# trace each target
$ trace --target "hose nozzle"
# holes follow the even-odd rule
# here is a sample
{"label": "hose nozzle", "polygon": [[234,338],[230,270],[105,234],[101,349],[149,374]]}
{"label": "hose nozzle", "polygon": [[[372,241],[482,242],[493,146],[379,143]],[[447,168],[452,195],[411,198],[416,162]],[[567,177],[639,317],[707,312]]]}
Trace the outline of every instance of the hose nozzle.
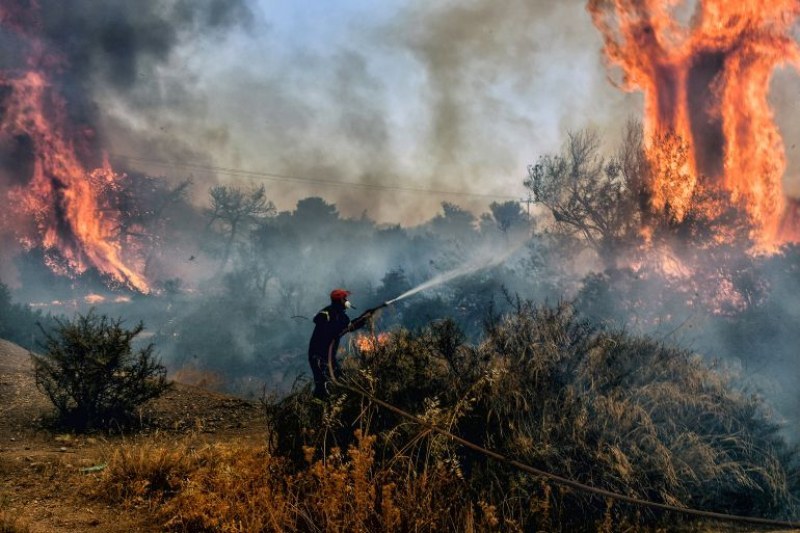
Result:
{"label": "hose nozzle", "polygon": [[383,308],[388,306],[388,302],[384,302],[378,306],[371,308],[367,310],[360,316],[365,317],[366,317],[370,316],[379,310]]}

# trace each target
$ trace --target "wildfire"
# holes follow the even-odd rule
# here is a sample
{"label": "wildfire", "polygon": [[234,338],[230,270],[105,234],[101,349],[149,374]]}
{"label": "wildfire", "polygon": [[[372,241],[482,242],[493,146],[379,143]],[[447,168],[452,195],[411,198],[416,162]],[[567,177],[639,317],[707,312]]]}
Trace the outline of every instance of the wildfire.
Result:
{"label": "wildfire", "polygon": [[654,169],[651,183],[652,207],[659,211],[667,210],[679,221],[684,217],[696,188],[702,186],[720,187],[729,193],[733,201],[742,203],[756,229],[753,237],[763,249],[796,238],[794,210],[788,209],[790,202],[784,195],[781,182],[786,166],[784,146],[768,101],[770,81],[775,68],[784,65],[800,68],[800,46],[791,36],[791,30],[800,12],[800,3],[794,0],[700,0],[689,24],[684,26],[678,19],[678,10],[687,6],[680,0],[589,0],[588,7],[595,25],[603,34],[607,61],[622,70],[622,89],[629,91],[643,91],[645,98],[644,123],[648,154]]}
{"label": "wildfire", "polygon": [[378,348],[387,344],[389,340],[389,333],[380,333],[376,335],[359,335],[354,339],[354,343],[360,352],[365,353],[371,353],[377,351]]}
{"label": "wildfire", "polygon": [[[149,285],[141,271],[126,256],[127,250],[120,233],[122,215],[111,201],[120,188],[120,176],[113,171],[107,162],[100,168],[92,170],[85,167],[78,155],[79,138],[69,126],[65,102],[50,79],[50,72],[61,67],[61,61],[57,54],[50,53],[40,40],[28,32],[37,25],[20,21],[32,17],[31,13],[11,14],[8,8],[0,7],[0,25],[14,33],[29,51],[24,68],[0,71],[0,86],[7,93],[0,101],[0,133],[11,138],[24,138],[30,143],[33,159],[32,174],[13,177],[13,183],[25,183],[12,188],[7,200],[12,209],[32,222],[29,228],[17,228],[19,239],[26,248],[42,248],[47,264],[56,272],[63,275],[76,275],[94,268],[114,282],[142,292],[149,292]],[[38,7],[33,3],[29,10],[35,11]]]}

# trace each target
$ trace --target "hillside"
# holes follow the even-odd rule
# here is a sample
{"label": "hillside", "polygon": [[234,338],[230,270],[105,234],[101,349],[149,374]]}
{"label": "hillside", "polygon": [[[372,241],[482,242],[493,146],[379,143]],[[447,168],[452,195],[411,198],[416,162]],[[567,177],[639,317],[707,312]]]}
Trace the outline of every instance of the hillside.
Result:
{"label": "hillside", "polygon": [[[573,491],[472,453],[452,440],[401,420],[354,394],[334,393],[329,402],[313,401],[308,384],[265,406],[271,417],[266,425],[259,405],[180,384],[141,411],[144,430],[134,435],[65,435],[46,430],[42,421],[49,408],[32,381],[28,353],[13,344],[1,342],[0,357],[0,533],[60,531],[444,531],[754,531],[631,506]],[[738,392],[694,355],[644,339],[592,328],[576,320],[567,306],[556,309],[524,307],[493,325],[480,345],[467,345],[452,323],[435,324],[422,333],[393,332],[381,343],[344,361],[345,372],[361,390],[375,385],[376,394],[465,439],[560,476],[617,493],[719,512],[779,518],[791,515],[797,503],[796,464],[756,399]]]}
{"label": "hillside", "polygon": [[[49,410],[47,399],[37,391],[32,375],[28,351],[10,342],[0,340],[0,532],[11,523],[20,531],[41,532],[146,532],[162,530],[144,509],[122,509],[84,495],[86,483],[91,481],[79,469],[99,465],[112,449],[124,442],[130,442],[131,437],[102,435],[80,436],[54,434],[43,429],[42,420]],[[148,429],[134,439],[146,439],[156,435],[190,440],[196,443],[263,440],[263,424],[259,405],[180,384],[176,385],[160,399],[147,405],[142,414]]]}

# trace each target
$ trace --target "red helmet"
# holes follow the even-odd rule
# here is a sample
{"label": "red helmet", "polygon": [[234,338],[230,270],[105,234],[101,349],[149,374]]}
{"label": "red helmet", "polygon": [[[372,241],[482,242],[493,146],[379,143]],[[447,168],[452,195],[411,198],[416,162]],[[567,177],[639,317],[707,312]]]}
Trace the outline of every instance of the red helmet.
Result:
{"label": "red helmet", "polygon": [[345,301],[351,292],[344,289],[334,289],[330,294],[331,301],[335,302],[340,301]]}

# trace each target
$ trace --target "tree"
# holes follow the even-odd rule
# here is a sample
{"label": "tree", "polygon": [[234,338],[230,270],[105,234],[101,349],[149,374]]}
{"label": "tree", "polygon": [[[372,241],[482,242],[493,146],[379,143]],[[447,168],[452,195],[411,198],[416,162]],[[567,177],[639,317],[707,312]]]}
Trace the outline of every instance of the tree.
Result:
{"label": "tree", "polygon": [[[556,228],[567,235],[580,234],[599,256],[607,269],[616,266],[616,257],[621,248],[638,241],[641,227],[641,186],[646,168],[641,138],[629,132],[619,156],[607,159],[600,156],[599,136],[593,131],[584,131],[577,133],[571,133],[560,154],[542,156],[537,163],[528,167],[528,177],[523,184],[532,191],[535,201],[546,207],[553,216]],[[629,130],[636,126],[630,125]]]}
{"label": "tree", "polygon": [[167,214],[170,207],[186,200],[187,193],[192,184],[192,180],[188,179],[183,181],[176,186],[163,191],[159,190],[161,193],[156,199],[150,210],[146,222],[149,229],[150,237],[150,245],[145,260],[144,273],[150,273],[153,260],[160,251],[162,247],[164,228],[168,223],[168,219]]}
{"label": "tree", "polygon": [[403,268],[399,267],[390,270],[385,274],[381,280],[381,285],[375,293],[379,301],[387,301],[400,295],[412,288],[411,284],[409,281]]}
{"label": "tree", "polygon": [[497,227],[507,238],[510,232],[522,230],[527,230],[530,226],[528,215],[523,210],[519,202],[511,200],[501,203],[497,202],[493,202],[490,206],[491,215]]}
{"label": "tree", "polygon": [[455,204],[448,202],[442,202],[442,206],[443,214],[435,217],[430,221],[430,225],[433,231],[456,241],[468,241],[472,239],[476,236],[476,219],[474,215],[465,209]]}
{"label": "tree", "polygon": [[630,252],[645,241],[666,244],[685,261],[694,262],[696,252],[712,250],[728,254],[724,248],[743,249],[751,246],[752,223],[741,198],[737,200],[714,180],[704,176],[691,177],[689,168],[690,146],[673,131],[662,132],[651,139],[652,147],[646,151],[641,125],[631,121],[626,128],[621,146],[614,156],[606,158],[601,156],[599,138],[594,132],[585,131],[570,135],[560,154],[542,156],[537,163],[528,167],[528,178],[523,182],[532,192],[535,200],[550,211],[555,221],[555,228],[563,235],[580,236],[600,257],[606,269],[617,267],[616,260],[621,252]]}
{"label": "tree", "polygon": [[330,204],[318,197],[309,197],[298,201],[293,217],[304,225],[307,225],[309,229],[318,229],[329,225],[339,220],[339,214],[335,204]]}
{"label": "tree", "polygon": [[113,320],[90,311],[71,320],[58,320],[53,331],[43,331],[45,338],[43,355],[32,355],[35,380],[38,389],[48,397],[55,407],[58,422],[75,429],[84,429],[108,426],[111,422],[124,423],[130,419],[138,406],[162,394],[169,386],[166,380],[166,369],[156,360],[152,343],[134,352],[132,340],[144,330],[142,322],[131,329],[124,328],[122,319]]}
{"label": "tree", "polygon": [[221,225],[226,236],[221,268],[227,264],[233,244],[242,230],[253,227],[275,213],[275,208],[273,203],[267,199],[264,185],[245,191],[238,188],[225,186],[215,186],[210,189],[211,205],[209,212],[209,221],[207,227],[211,227],[215,225]]}

